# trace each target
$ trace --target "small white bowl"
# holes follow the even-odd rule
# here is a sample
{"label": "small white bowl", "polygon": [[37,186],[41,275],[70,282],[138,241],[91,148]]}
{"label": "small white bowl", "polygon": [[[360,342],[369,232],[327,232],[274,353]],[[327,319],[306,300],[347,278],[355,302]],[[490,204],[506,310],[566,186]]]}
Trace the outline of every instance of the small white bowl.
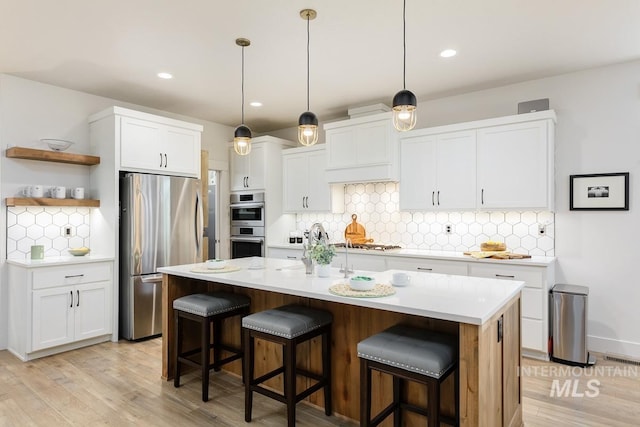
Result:
{"label": "small white bowl", "polygon": [[68,251],[71,255],[76,256],[83,256],[87,255],[90,251],[90,249],[85,247],[82,247],[78,248],[69,248]]}
{"label": "small white bowl", "polygon": [[366,276],[355,276],[350,278],[349,286],[354,290],[361,291],[371,290],[375,287],[376,283],[374,278]]}
{"label": "small white bowl", "polygon": [[63,151],[67,150],[70,146],[74,144],[72,141],[63,140],[59,139],[41,139],[41,141],[47,143],[50,149],[54,150],[55,151]]}
{"label": "small white bowl", "polygon": [[211,260],[207,260],[205,264],[208,269],[221,269],[227,266],[227,260],[217,259],[213,259]]}

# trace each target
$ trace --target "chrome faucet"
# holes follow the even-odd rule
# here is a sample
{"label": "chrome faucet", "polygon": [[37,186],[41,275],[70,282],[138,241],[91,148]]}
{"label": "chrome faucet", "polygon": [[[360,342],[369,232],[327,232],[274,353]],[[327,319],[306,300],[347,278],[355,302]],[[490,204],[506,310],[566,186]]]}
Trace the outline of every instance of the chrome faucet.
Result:
{"label": "chrome faucet", "polygon": [[354,272],[353,269],[349,269],[348,266],[348,249],[349,245],[352,245],[351,239],[347,238],[345,240],[345,267],[340,269],[339,271],[340,273],[344,273],[344,279],[348,278],[349,274],[351,274]]}

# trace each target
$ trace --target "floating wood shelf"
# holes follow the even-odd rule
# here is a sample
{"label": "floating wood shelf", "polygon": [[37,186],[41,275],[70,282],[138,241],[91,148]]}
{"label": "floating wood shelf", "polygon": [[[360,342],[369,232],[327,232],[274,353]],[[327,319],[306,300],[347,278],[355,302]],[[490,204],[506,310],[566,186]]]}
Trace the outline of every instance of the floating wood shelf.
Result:
{"label": "floating wood shelf", "polygon": [[91,166],[96,165],[100,163],[100,157],[89,155],[77,154],[54,151],[51,151],[21,147],[13,147],[6,150],[6,157],[24,159],[53,162]]}
{"label": "floating wood shelf", "polygon": [[100,207],[100,200],[84,199],[67,199],[45,198],[22,198],[10,197],[6,199],[6,207],[19,206],[47,206],[70,207]]}

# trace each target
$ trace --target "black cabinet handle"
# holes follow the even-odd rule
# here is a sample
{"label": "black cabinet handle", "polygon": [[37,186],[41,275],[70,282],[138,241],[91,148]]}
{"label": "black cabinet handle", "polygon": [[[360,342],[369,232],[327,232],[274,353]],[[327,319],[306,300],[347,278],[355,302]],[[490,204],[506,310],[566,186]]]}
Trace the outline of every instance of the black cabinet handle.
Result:
{"label": "black cabinet handle", "polygon": [[439,207],[440,203],[439,196],[440,195],[440,191],[438,189],[437,194],[437,204]]}
{"label": "black cabinet handle", "polygon": [[70,304],[70,308],[74,307],[73,306],[73,294],[71,290],[70,293],[70,300],[71,300]]}
{"label": "black cabinet handle", "polygon": [[159,167],[162,167],[163,157],[162,158],[162,153],[159,153],[160,158],[160,162]]}
{"label": "black cabinet handle", "polygon": [[435,195],[435,191],[432,191],[432,205],[435,206],[435,198],[434,200]]}
{"label": "black cabinet handle", "polygon": [[65,275],[65,278],[71,278],[82,277],[85,275],[83,274],[77,274],[75,275]]}
{"label": "black cabinet handle", "polygon": [[496,277],[503,278],[511,278],[511,279],[515,278],[515,275],[509,275],[495,274]]}
{"label": "black cabinet handle", "polygon": [[168,154],[164,153],[164,163],[165,163],[164,167],[167,168],[167,155]]}
{"label": "black cabinet handle", "polygon": [[298,258],[295,256],[291,256],[287,255],[287,259],[292,259],[294,260]]}
{"label": "black cabinet handle", "polygon": [[430,271],[434,270],[432,268],[418,267],[417,266],[417,270],[422,271]]}
{"label": "black cabinet handle", "polygon": [[79,294],[79,290],[77,290],[77,300],[76,307],[80,306],[79,305],[79,299],[80,301]]}
{"label": "black cabinet handle", "polygon": [[481,203],[483,206],[484,202],[484,189],[482,189],[481,192]]}

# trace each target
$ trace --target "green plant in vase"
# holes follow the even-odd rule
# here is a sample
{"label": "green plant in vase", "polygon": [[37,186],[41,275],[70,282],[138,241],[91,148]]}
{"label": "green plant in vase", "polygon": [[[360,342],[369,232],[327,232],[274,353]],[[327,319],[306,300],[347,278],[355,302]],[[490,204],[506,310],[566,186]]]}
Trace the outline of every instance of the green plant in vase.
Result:
{"label": "green plant in vase", "polygon": [[319,244],[314,246],[311,250],[311,259],[315,261],[319,265],[326,265],[330,264],[336,253],[334,245],[325,245]]}

